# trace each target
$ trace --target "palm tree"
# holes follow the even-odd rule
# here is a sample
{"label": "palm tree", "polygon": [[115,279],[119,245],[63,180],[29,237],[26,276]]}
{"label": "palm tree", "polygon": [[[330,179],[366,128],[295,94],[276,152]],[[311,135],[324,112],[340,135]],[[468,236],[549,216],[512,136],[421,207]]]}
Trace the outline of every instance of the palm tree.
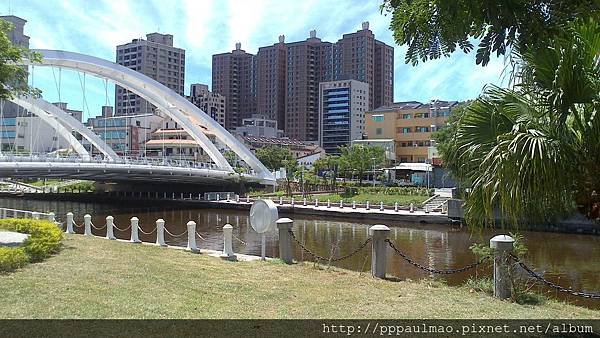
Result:
{"label": "palm tree", "polygon": [[542,49],[528,49],[513,52],[512,89],[488,86],[479,98],[469,105],[459,121],[450,146],[443,154],[444,160],[460,179],[472,187],[465,204],[465,215],[469,224],[493,223],[499,211],[513,225],[525,222],[548,222],[569,214],[576,208],[590,217],[598,202],[597,197],[600,190],[600,65],[600,24],[594,19],[574,21]]}

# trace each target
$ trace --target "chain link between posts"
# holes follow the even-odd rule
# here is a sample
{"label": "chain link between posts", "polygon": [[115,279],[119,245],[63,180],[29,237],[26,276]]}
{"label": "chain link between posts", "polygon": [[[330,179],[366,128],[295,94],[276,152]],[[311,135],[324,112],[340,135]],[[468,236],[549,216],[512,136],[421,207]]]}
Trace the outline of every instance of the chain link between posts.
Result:
{"label": "chain link between posts", "polygon": [[174,235],[176,234],[171,233],[166,227],[164,229],[166,233],[173,237],[180,237],[186,234],[187,232],[187,230],[180,234]]}
{"label": "chain link between posts", "polygon": [[126,228],[122,229],[117,226],[117,225],[113,223],[113,227],[118,230],[123,232],[129,230],[131,228],[131,224],[129,224]]}
{"label": "chain link between posts", "polygon": [[571,294],[571,295],[585,298],[596,299],[600,299],[600,293],[590,293],[579,291],[575,291],[569,288],[564,287],[547,280],[533,270],[524,263],[515,255],[511,253],[510,256],[513,260],[531,276],[536,280],[549,287],[565,293]]}
{"label": "chain link between posts", "polygon": [[197,236],[201,239],[205,241],[205,238],[204,237],[200,235],[201,234],[196,231],[195,233],[196,235]]}
{"label": "chain link between posts", "polygon": [[444,270],[432,268],[427,267],[415,261],[409,257],[404,253],[397,248],[391,240],[387,239],[386,241],[391,248],[400,256],[406,261],[410,264],[422,270],[435,274],[453,274],[463,272],[469,270],[478,266],[488,259],[490,257],[485,257],[478,261],[458,269],[450,269]]}
{"label": "chain link between posts", "polygon": [[366,245],[372,241],[372,238],[368,238],[359,246],[355,250],[350,253],[346,255],[335,258],[327,258],[319,255],[313,252],[309,249],[300,241],[296,237],[292,230],[289,230],[290,235],[299,246],[310,255],[319,260],[326,261],[335,262],[343,260],[349,258],[353,256],[362,250]]}
{"label": "chain link between posts", "polygon": [[72,222],[72,224],[77,228],[82,228],[84,227],[83,223],[82,225],[78,225],[75,221],[74,219]]}
{"label": "chain link between posts", "polygon": [[248,244],[236,236],[232,234],[232,237],[242,244],[242,245],[246,245]]}
{"label": "chain link between posts", "polygon": [[94,222],[90,222],[90,224],[92,227],[93,228],[97,230],[101,230],[105,228],[106,228],[106,224],[101,227],[97,227],[92,223]]}
{"label": "chain link between posts", "polygon": [[145,232],[141,227],[142,226],[138,226],[138,229],[142,234],[149,235],[153,234],[156,230],[156,226],[152,231],[149,232]]}

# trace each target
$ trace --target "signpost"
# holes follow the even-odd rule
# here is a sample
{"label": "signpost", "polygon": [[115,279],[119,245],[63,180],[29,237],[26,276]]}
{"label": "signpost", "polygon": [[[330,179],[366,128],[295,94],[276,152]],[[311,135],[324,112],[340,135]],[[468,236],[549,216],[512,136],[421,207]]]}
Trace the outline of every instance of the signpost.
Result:
{"label": "signpost", "polygon": [[266,240],[266,233],[274,227],[278,218],[278,211],[275,203],[271,200],[267,200],[259,199],[254,202],[250,210],[250,223],[252,227],[257,233],[261,234],[261,260],[265,260]]}

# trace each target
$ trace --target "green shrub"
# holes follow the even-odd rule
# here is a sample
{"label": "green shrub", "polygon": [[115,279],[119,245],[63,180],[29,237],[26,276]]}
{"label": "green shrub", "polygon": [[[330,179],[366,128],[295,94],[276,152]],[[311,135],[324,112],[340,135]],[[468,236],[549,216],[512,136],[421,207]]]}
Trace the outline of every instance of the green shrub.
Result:
{"label": "green shrub", "polygon": [[28,261],[28,257],[23,248],[16,248],[0,247],[0,272],[8,272],[13,271],[26,265]]}
{"label": "green shrub", "polygon": [[0,271],[11,271],[23,265],[22,258],[24,254],[26,258],[25,262],[38,262],[59,251],[63,237],[63,232],[52,222],[45,220],[23,219],[2,219],[0,222],[0,229],[22,233],[31,235],[24,242],[22,247],[14,248],[4,248],[0,254]]}

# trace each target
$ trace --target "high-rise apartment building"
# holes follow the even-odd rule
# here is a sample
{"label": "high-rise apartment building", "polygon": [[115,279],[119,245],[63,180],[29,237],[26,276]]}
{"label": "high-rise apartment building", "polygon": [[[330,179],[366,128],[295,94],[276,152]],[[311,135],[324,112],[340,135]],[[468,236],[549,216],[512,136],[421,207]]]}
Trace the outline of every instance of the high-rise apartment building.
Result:
{"label": "high-rise apartment building", "polygon": [[[259,48],[256,58],[256,72],[248,71],[238,64],[234,69],[234,60],[252,60],[254,56],[240,49],[238,43],[235,52],[213,55],[213,90],[226,96],[228,102],[227,113],[232,115],[226,126],[229,130],[240,124],[243,118],[250,117],[246,112],[242,118],[238,115],[250,110],[241,108],[241,91],[253,87],[246,84],[256,80],[256,112],[277,120],[279,125],[290,138],[301,140],[315,141],[319,139],[319,82],[352,79],[367,83],[369,87],[369,109],[393,103],[393,89],[394,53],[393,48],[376,39],[369,27],[368,22],[364,22],[361,30],[350,34],[346,34],[335,44],[321,40],[316,35],[316,31],[311,31],[309,38],[304,41],[285,43],[283,35],[279,37],[279,42],[269,46]],[[248,67],[254,63],[246,61]]]}
{"label": "high-rise apartment building", "polygon": [[241,43],[236,43],[236,49],[231,52],[218,54],[212,56],[212,86],[213,92],[226,96],[226,107],[225,126],[228,130],[232,130],[236,127],[241,125],[242,119],[252,116],[256,111],[256,82],[255,78],[256,60],[255,56],[241,49]]}
{"label": "high-rise apartment building", "polygon": [[208,91],[208,85],[202,84],[192,84],[190,87],[190,93],[189,100],[195,105],[201,109],[212,118],[224,127],[226,119],[226,100],[225,96]]}
{"label": "high-rise apartment building", "polygon": [[339,146],[349,146],[352,140],[361,139],[364,131],[365,113],[368,109],[369,95],[369,86],[367,83],[354,80],[338,80],[340,81],[321,82],[319,85],[319,99],[320,133],[319,142],[326,152],[332,154],[340,154]]}
{"label": "high-rise apartment building", "polygon": [[260,114],[277,121],[279,126],[285,126],[285,113],[286,107],[285,103],[286,91],[287,48],[284,41],[285,37],[282,34],[279,38],[279,42],[271,46],[259,48],[257,56],[257,70],[256,74],[257,82],[257,107]]}
{"label": "high-rise apartment building", "polygon": [[[119,64],[139,72],[157,81],[183,96],[184,92],[185,62],[185,50],[173,46],[173,36],[169,34],[152,33],[146,35],[146,40],[140,38],[131,40],[132,42],[117,46],[116,51],[116,62]],[[151,113],[155,111],[155,107],[139,96],[117,85],[115,91],[115,115],[131,115]]]}
{"label": "high-rise apartment building", "polygon": [[316,37],[316,31],[312,30],[307,40],[287,44],[287,87],[285,100],[286,104],[284,132],[289,138],[301,140],[314,141],[319,140],[319,108],[318,104],[319,82],[331,80],[331,72],[332,44]]}
{"label": "high-rise apartment building", "polygon": [[354,33],[346,34],[334,45],[334,79],[344,79],[349,78],[368,83],[370,87],[369,92],[369,109],[373,109],[385,105],[390,105],[393,101],[393,96],[394,48],[376,39],[373,33],[369,28],[369,22],[362,22],[362,29]]}
{"label": "high-rise apartment building", "polygon": [[394,139],[396,144],[396,159],[400,162],[424,163],[432,161],[435,156],[435,144],[432,140],[432,133],[441,128],[445,127],[452,110],[458,103],[457,101],[449,101],[433,100],[426,104],[414,101],[395,103],[389,106],[385,106],[366,112],[365,131],[368,139]]}

